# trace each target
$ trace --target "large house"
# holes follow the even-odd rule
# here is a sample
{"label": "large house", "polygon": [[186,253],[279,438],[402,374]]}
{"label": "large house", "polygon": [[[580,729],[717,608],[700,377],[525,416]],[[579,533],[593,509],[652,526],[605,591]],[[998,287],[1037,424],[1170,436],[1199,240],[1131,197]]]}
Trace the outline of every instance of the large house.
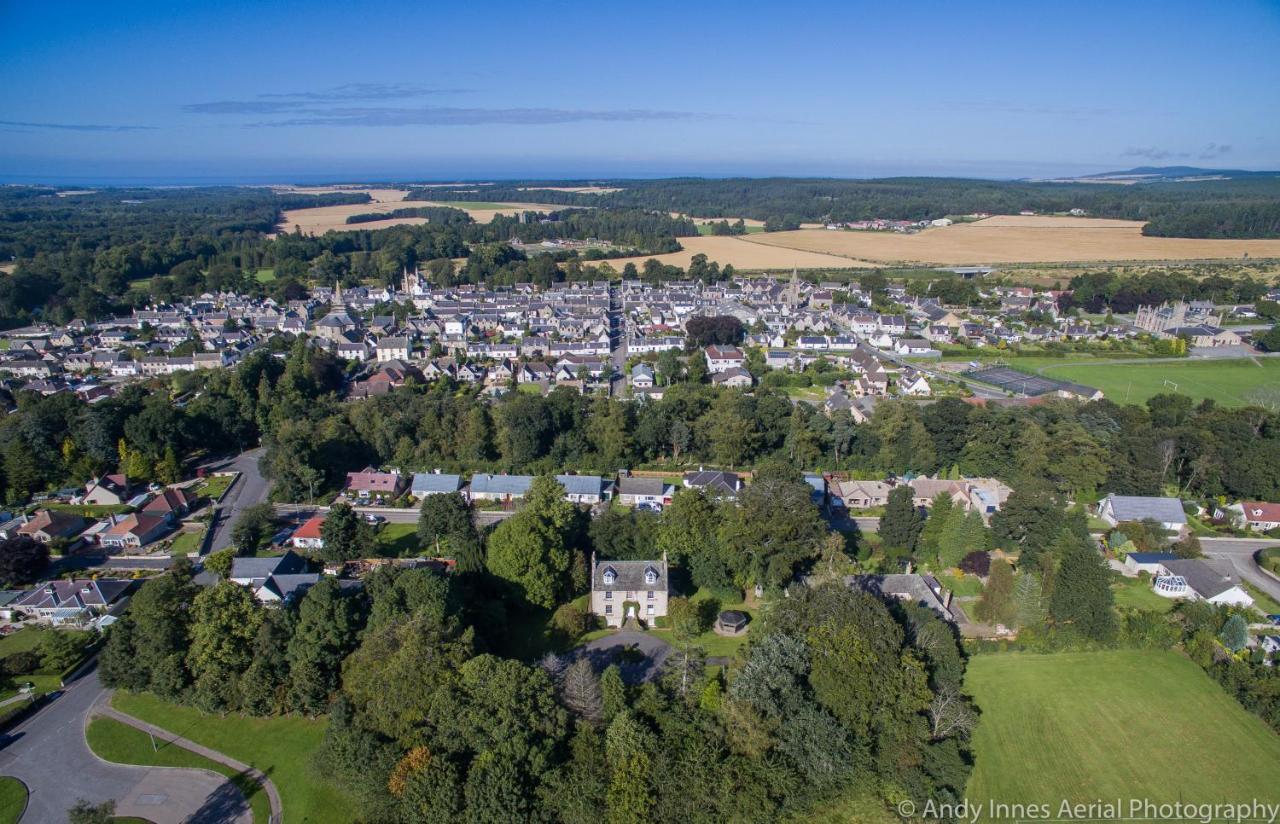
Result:
{"label": "large house", "polygon": [[724,346],[712,345],[705,348],[705,356],[709,372],[715,374],[727,371],[734,368],[742,368],[745,364],[745,356],[741,350],[733,346]]}
{"label": "large house", "polygon": [[1186,515],[1179,500],[1175,498],[1143,496],[1121,496],[1113,493],[1106,496],[1098,505],[1098,516],[1112,527],[1122,522],[1152,520],[1158,522],[1166,531],[1183,535],[1188,527]]}
{"label": "large house", "polygon": [[26,592],[10,605],[11,609],[32,614],[56,624],[69,623],[83,623],[95,617],[109,612],[123,605],[123,599],[133,581],[118,579],[83,579],[50,581]]}
{"label": "large house", "polygon": [[668,599],[668,574],[666,557],[652,561],[598,561],[592,553],[591,613],[603,618],[608,626],[619,627],[627,620],[633,618],[651,623],[654,619],[667,615]]}

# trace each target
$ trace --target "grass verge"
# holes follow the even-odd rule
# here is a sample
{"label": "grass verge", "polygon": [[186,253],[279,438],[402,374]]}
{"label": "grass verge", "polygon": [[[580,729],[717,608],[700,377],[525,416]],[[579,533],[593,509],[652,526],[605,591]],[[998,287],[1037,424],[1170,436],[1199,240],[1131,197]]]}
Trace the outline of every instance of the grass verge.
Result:
{"label": "grass verge", "polygon": [[16,824],[26,807],[28,795],[27,787],[18,779],[6,776],[0,776],[0,824]]}
{"label": "grass verge", "polygon": [[356,812],[350,800],[310,769],[311,755],[321,744],[327,720],[295,717],[255,718],[236,715],[218,716],[206,714],[192,708],[169,703],[152,695],[116,692],[112,705],[123,712],[156,725],[250,765],[271,778],[280,793],[286,820],[295,824],[299,822],[350,822],[356,820]]}
{"label": "grass verge", "polygon": [[109,762],[134,765],[202,769],[213,771],[226,777],[244,794],[250,805],[254,821],[258,824],[267,824],[270,819],[270,801],[263,786],[245,774],[174,744],[157,739],[153,749],[152,740],[147,733],[110,718],[100,717],[91,720],[86,731],[86,739],[91,750],[99,757]]}

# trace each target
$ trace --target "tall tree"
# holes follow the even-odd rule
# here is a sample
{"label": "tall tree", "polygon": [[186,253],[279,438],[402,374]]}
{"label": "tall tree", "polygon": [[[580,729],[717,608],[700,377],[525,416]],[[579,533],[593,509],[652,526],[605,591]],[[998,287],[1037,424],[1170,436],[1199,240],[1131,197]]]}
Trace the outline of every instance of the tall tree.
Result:
{"label": "tall tree", "polygon": [[322,556],[327,560],[336,561],[346,561],[366,557],[372,553],[373,539],[372,531],[369,525],[348,503],[337,503],[331,507],[321,527],[321,535],[323,542]]}
{"label": "tall tree", "polygon": [[359,628],[360,609],[357,599],[342,590],[336,578],[324,576],[307,590],[299,606],[297,626],[288,644],[287,655],[290,666],[290,704],[308,715],[320,714],[327,707],[331,694],[336,690],[342,661],[354,646]]}
{"label": "tall tree", "polygon": [[1111,574],[1099,553],[1086,541],[1064,529],[1055,542],[1053,553],[1060,559],[1049,606],[1050,613],[1056,625],[1072,627],[1087,639],[1106,642],[1115,636],[1116,629],[1113,594],[1110,585]]}
{"label": "tall tree", "polygon": [[812,489],[795,469],[780,463],[769,463],[758,467],[751,484],[739,493],[736,504],[732,505],[721,527],[721,541],[727,558],[739,581],[781,587],[790,581],[801,565],[818,557],[828,530],[812,500]]}
{"label": "tall tree", "polygon": [[909,551],[913,550],[923,525],[914,501],[912,488],[903,484],[892,489],[888,496],[885,512],[880,521],[879,534],[885,546],[894,549]]}
{"label": "tall tree", "polygon": [[459,493],[428,495],[422,500],[417,528],[417,534],[421,543],[433,547],[435,554],[454,558],[460,571],[475,572],[483,568],[483,550],[481,540],[473,521],[470,507]]}
{"label": "tall tree", "polygon": [[252,661],[252,645],[263,619],[263,610],[248,589],[229,581],[224,581],[205,589],[196,596],[192,605],[191,645],[186,659],[194,680],[194,697],[198,706],[207,711],[219,711],[235,707],[238,703],[238,686],[240,678]]}
{"label": "tall tree", "polygon": [[564,500],[564,487],[549,476],[540,476],[534,480],[522,509],[499,525],[490,537],[486,562],[490,572],[515,587],[519,594],[531,604],[546,608],[553,607],[562,593],[568,588],[568,576],[572,559],[570,540],[576,514],[575,506]]}

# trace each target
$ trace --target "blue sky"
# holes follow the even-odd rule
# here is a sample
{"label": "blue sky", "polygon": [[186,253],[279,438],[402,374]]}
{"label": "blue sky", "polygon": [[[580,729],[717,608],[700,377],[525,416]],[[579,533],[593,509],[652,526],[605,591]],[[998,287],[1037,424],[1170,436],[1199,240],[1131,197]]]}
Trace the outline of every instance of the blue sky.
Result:
{"label": "blue sky", "polygon": [[0,180],[261,180],[784,174],[867,176],[906,173],[1015,177],[1081,173],[1155,164],[1280,169],[1280,2],[867,3],[575,2],[220,2],[34,3],[0,0]]}

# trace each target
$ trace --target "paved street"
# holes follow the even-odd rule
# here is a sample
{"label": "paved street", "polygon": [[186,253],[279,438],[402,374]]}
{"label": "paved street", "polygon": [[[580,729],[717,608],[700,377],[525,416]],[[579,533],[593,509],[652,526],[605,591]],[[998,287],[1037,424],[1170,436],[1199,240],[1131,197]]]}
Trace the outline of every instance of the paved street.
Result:
{"label": "paved street", "polygon": [[[625,682],[632,684],[655,680],[661,673],[663,664],[673,649],[667,642],[649,633],[633,631],[619,631],[594,640],[570,652],[570,658],[586,657],[598,673],[611,664],[617,663]],[[625,660],[626,651],[629,646],[644,657],[634,662]]]}
{"label": "paved street", "polygon": [[107,763],[96,757],[85,742],[84,728],[91,708],[105,693],[94,670],[81,678],[35,715],[8,732],[0,746],[0,774],[14,776],[26,784],[30,793],[29,804],[21,824],[43,824],[66,821],[66,811],[80,797],[95,803],[115,798],[118,816],[133,816],[161,824],[178,824],[182,822],[239,822],[250,824],[252,819],[243,795],[222,776],[202,770],[127,766]]}
{"label": "paved street", "polygon": [[1241,578],[1268,594],[1273,599],[1280,601],[1280,583],[1263,572],[1253,559],[1253,554],[1263,547],[1280,545],[1280,540],[1219,538],[1199,538],[1204,555],[1208,558],[1229,561]]}
{"label": "paved street", "polygon": [[241,475],[222,502],[213,529],[211,552],[231,546],[231,532],[235,522],[244,509],[266,500],[270,487],[269,482],[263,477],[259,468],[259,462],[265,451],[261,446],[242,453],[231,460],[211,467],[217,470],[238,470]]}
{"label": "paved street", "polygon": [[611,361],[614,371],[614,375],[610,383],[610,394],[614,397],[625,397],[628,376],[625,371],[627,356],[626,333],[626,321],[622,311],[622,301],[619,284],[610,283],[610,308],[608,313],[610,326]]}

